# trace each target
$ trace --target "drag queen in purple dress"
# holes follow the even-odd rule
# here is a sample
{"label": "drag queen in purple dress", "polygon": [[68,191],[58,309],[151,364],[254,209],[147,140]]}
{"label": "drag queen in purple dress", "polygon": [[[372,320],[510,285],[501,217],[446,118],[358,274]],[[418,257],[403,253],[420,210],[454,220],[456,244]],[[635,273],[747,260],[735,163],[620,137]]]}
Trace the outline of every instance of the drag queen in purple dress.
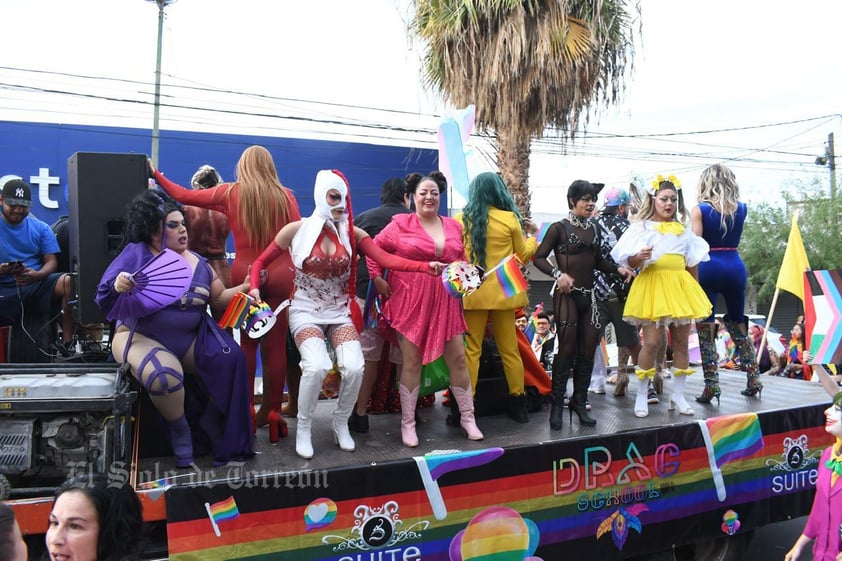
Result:
{"label": "drag queen in purple dress", "polygon": [[174,303],[148,314],[139,311],[135,317],[120,317],[111,343],[115,360],[129,365],[134,375],[147,390],[153,403],[169,427],[177,467],[191,467],[195,455],[212,450],[215,466],[253,456],[253,434],[251,428],[249,384],[243,352],[229,334],[220,328],[207,312],[208,304],[216,312],[223,312],[236,292],[248,290],[248,283],[226,289],[205,258],[187,249],[188,233],[183,214],[178,205],[163,193],[148,191],[137,196],[129,205],[126,218],[126,246],[105,271],[98,287],[96,301],[102,312],[109,314],[117,301],[119,294],[129,292],[134,284],[130,276],[165,248],[174,251],[190,265],[194,275],[187,291]]}

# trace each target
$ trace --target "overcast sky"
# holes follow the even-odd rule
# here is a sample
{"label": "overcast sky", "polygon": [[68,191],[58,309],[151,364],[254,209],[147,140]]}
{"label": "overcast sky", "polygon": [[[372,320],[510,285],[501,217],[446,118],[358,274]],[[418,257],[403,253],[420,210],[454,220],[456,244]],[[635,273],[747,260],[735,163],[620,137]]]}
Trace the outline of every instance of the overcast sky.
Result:
{"label": "overcast sky", "polygon": [[[559,195],[573,179],[582,178],[625,186],[633,175],[677,174],[692,195],[699,172],[710,163],[724,162],[734,168],[746,199],[776,201],[781,187],[792,179],[829,181],[829,169],[814,165],[832,131],[842,147],[838,27],[842,21],[842,3],[838,0],[805,0],[796,4],[775,0],[709,0],[705,2],[643,0],[643,33],[622,105],[592,117],[587,131],[563,155],[555,138],[535,143],[531,176],[534,210],[563,207]],[[368,142],[434,147],[436,124],[451,109],[425,90],[418,71],[421,54],[406,33],[409,0],[180,0],[166,8],[162,62],[161,128],[349,139],[357,137]],[[158,10],[149,0],[0,0],[0,20],[5,21],[0,73],[0,115],[1,119],[151,127]],[[492,169],[492,154],[476,139],[472,167]],[[276,156],[283,177],[283,155]]]}

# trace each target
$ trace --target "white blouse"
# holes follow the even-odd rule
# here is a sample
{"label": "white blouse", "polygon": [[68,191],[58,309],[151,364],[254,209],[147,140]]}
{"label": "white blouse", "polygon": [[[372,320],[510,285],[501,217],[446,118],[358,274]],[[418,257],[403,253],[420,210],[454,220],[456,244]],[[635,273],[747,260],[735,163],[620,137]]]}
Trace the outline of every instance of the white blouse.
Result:
{"label": "white blouse", "polygon": [[659,222],[648,220],[632,223],[611,251],[611,255],[618,264],[628,266],[629,258],[636,255],[642,248],[652,246],[652,257],[641,265],[641,270],[655,262],[662,256],[666,254],[676,254],[683,255],[687,266],[692,267],[703,261],[709,261],[709,245],[704,239],[694,234],[692,230],[677,222]]}

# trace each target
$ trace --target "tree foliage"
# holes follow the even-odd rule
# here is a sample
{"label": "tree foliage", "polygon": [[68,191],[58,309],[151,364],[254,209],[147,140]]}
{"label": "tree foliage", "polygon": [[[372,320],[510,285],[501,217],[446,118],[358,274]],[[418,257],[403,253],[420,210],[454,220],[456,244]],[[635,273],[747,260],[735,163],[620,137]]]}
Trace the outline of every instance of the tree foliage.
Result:
{"label": "tree foliage", "polygon": [[839,250],[840,244],[842,209],[842,200],[838,197],[831,199],[824,188],[816,183],[808,184],[797,182],[783,196],[787,208],[764,203],[751,206],[739,250],[748,270],[750,288],[754,289],[759,304],[767,305],[771,302],[790,230],[792,212],[798,212],[798,222],[810,266],[813,270],[842,269],[842,254]]}
{"label": "tree foliage", "polygon": [[634,0],[414,0],[415,17],[411,25],[412,32],[426,44],[424,71],[427,83],[457,108],[475,104],[478,130],[492,129],[497,138],[497,165],[521,212],[526,216],[531,215],[528,177],[531,138],[542,136],[548,127],[561,131],[561,139],[572,138],[594,108],[610,106],[618,101],[623,91],[625,74],[632,64],[634,16],[641,10]]}

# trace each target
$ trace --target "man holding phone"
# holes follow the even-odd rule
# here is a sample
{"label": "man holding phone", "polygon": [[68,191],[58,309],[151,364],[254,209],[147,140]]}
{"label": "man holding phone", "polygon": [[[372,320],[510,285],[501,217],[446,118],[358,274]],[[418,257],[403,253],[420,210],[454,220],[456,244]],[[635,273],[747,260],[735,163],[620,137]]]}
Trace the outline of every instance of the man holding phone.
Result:
{"label": "man holding phone", "polygon": [[58,313],[60,304],[63,309],[62,322],[64,344],[68,347],[73,335],[73,321],[67,305],[67,297],[70,293],[69,275],[57,273],[57,254],[60,250],[55,235],[46,223],[29,215],[32,203],[31,188],[24,180],[12,179],[3,185],[0,201],[2,205],[2,218],[0,222],[0,325],[19,325],[22,314],[32,313],[48,318]]}

